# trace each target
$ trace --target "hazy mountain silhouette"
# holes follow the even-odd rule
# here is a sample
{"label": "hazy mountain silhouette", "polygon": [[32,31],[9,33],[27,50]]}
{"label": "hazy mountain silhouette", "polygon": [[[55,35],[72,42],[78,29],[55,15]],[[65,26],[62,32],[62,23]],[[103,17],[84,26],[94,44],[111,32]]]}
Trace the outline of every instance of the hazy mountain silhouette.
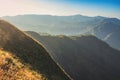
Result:
{"label": "hazy mountain silhouette", "polygon": [[[40,74],[36,74],[42,76],[43,78],[44,79],[39,79],[39,78],[36,80],[70,80],[70,79],[65,73],[52,59],[49,55],[47,51],[37,42],[33,39],[24,33],[19,30],[9,23],[5,21],[1,20],[0,21],[0,48],[1,50],[2,48],[2,52],[0,49],[0,53],[1,54],[2,54],[1,56],[0,54],[0,60],[1,58],[4,52],[5,55],[7,53],[9,55],[15,55],[19,60],[18,62],[23,65],[25,66],[23,67],[22,68],[22,69],[27,68],[29,66],[31,71],[32,70],[37,72]],[[10,60],[10,61],[6,60],[8,61],[6,62],[10,64],[5,65],[5,63],[3,67],[0,66],[0,71],[2,67],[3,71],[4,70],[3,72],[6,72],[8,67],[9,70],[10,68],[10,72],[6,73],[8,74],[3,76],[4,77],[3,79],[9,78],[10,77],[14,77],[15,75],[10,76],[6,76],[12,74],[16,69],[17,71],[17,67],[15,70],[8,66],[9,65],[13,66],[14,69],[17,65],[17,63],[11,61],[12,60],[15,61],[13,60],[17,61],[15,57],[13,56],[9,58]],[[22,75],[20,79],[26,80],[27,79],[23,79]],[[28,72],[29,77],[33,77],[29,74]],[[33,79],[31,78],[29,79],[35,80],[37,79]],[[31,72],[33,75],[34,77],[34,73]],[[16,80],[19,78],[17,77],[15,80]],[[24,75],[24,70],[23,73]],[[20,68],[21,70],[21,66]],[[10,54],[11,53],[13,54]],[[29,70],[28,71],[29,73]]]}
{"label": "hazy mountain silhouette", "polygon": [[57,34],[74,35],[89,34],[93,34],[100,39],[105,41],[106,42],[112,47],[117,49],[120,50],[120,44],[119,42],[120,38],[119,33],[120,35],[120,20],[116,18],[109,18],[100,16],[92,17],[84,16],[80,15],[66,16],[59,16],[43,15],[19,15],[17,16],[9,16],[1,17],[4,19],[12,23],[17,26],[21,29],[25,31],[34,31],[39,33],[40,32],[52,34]]}
{"label": "hazy mountain silhouette", "polygon": [[19,27],[21,29],[25,31],[29,31],[42,32],[46,32],[52,34],[66,34],[70,35],[79,34],[83,33],[92,28],[96,25],[102,20],[106,17],[101,17],[99,16],[95,17],[91,17],[79,15],[67,16],[59,16],[43,15],[20,15],[18,16],[13,16],[9,17],[11,16],[1,17],[4,19]]}
{"label": "hazy mountain silhouette", "polygon": [[104,42],[100,40],[93,36],[68,36],[70,37],[61,35],[57,36],[44,36],[38,34],[38,33],[31,31],[26,32],[42,43],[47,49],[53,57],[65,70],[74,80],[119,80],[120,78],[120,52],[112,48]]}

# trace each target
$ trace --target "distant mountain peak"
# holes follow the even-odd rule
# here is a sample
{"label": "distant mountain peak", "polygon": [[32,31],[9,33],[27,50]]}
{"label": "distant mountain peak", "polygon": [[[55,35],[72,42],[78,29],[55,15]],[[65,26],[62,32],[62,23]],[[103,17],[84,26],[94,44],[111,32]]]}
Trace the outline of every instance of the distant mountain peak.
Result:
{"label": "distant mountain peak", "polygon": [[120,26],[120,20],[117,18],[106,18],[102,21],[104,22],[108,22],[116,24],[119,24]]}

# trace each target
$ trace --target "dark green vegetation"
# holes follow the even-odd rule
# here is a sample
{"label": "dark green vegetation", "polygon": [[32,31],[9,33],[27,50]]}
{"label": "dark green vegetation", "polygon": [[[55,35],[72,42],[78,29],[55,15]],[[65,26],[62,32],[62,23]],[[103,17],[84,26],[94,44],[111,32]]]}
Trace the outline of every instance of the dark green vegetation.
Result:
{"label": "dark green vegetation", "polygon": [[15,16],[9,17],[11,16],[1,17],[4,19],[11,22],[13,24],[17,26],[21,29],[25,31],[34,31],[39,33],[40,32],[52,34],[58,34],[73,35],[90,34],[94,35],[100,39],[106,42],[112,47],[116,49],[120,50],[120,32],[120,20],[116,18],[110,18],[98,16],[94,17],[83,16],[81,15],[65,16],[59,16],[43,15],[18,15],[20,16]]}
{"label": "dark green vegetation", "polygon": [[6,21],[0,20],[0,49],[4,50],[8,52],[12,53],[19,58],[22,62],[24,64],[27,66],[28,64],[30,67],[30,69],[36,71],[42,75],[48,80],[70,80],[64,72],[59,67],[52,59],[43,47],[25,34]]}
{"label": "dark green vegetation", "polygon": [[31,35],[36,39],[42,43],[48,50],[53,57],[65,70],[74,80],[120,80],[120,51],[118,51],[112,48],[104,42],[100,40],[93,36],[83,36],[79,37],[75,36],[67,37],[69,36],[43,36],[31,31],[27,32],[27,33]]}

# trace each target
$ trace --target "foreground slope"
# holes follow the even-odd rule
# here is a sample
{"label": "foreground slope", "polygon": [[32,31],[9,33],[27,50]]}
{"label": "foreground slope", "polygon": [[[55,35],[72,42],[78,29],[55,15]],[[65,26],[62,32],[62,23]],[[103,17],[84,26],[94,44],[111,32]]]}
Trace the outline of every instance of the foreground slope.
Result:
{"label": "foreground slope", "polygon": [[38,34],[34,32],[27,32],[41,42],[49,51],[56,61],[60,63],[60,64],[71,77],[75,80],[120,80],[120,52],[110,47],[104,42],[100,40],[93,36],[83,36],[79,37],[75,36],[70,37],[66,36],[43,36]]}
{"label": "foreground slope", "polygon": [[[28,37],[27,35],[20,31],[12,25],[9,23],[5,21],[1,20],[0,21],[0,49],[3,49],[1,50],[6,51],[12,53],[14,55],[20,60],[21,64],[24,64],[26,67],[29,66],[30,70],[33,70],[39,73],[38,75],[44,76],[45,79],[52,80],[69,80],[69,79],[62,69],[59,68],[59,67],[52,59],[43,47],[32,39],[33,38]],[[11,77],[13,77],[12,75]]]}
{"label": "foreground slope", "polygon": [[43,80],[47,78],[41,75],[43,74],[38,74],[38,73],[32,70],[30,70],[28,66],[26,66],[20,62],[20,59],[19,59],[14,55],[9,52],[5,51],[1,49],[0,52],[0,80]]}

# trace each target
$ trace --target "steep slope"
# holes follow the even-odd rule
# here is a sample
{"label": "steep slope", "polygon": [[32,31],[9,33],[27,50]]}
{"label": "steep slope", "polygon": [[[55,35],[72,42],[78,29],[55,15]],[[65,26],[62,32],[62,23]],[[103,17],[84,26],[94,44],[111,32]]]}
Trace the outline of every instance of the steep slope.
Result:
{"label": "steep slope", "polygon": [[30,70],[28,66],[26,66],[20,62],[20,59],[19,59],[14,55],[9,52],[8,52],[1,50],[0,51],[0,80],[43,80],[47,78],[41,74],[39,74],[36,72],[32,70]]}
{"label": "steep slope", "polygon": [[[107,35],[112,33],[119,32],[120,30],[120,23],[118,24],[115,23],[114,18],[113,20],[109,19],[106,19],[104,20],[94,28],[94,31],[95,35],[102,39],[104,39]],[[117,35],[116,34],[116,36],[117,36]]]}
{"label": "steep slope", "polygon": [[31,35],[41,42],[48,50],[53,57],[65,70],[74,80],[120,80],[120,52],[110,47],[104,42],[100,40],[93,36],[83,36],[79,37],[75,36],[70,37],[64,36],[40,36],[39,34],[29,31],[31,32],[26,32]]}
{"label": "steep slope", "polygon": [[60,68],[52,59],[44,48],[34,40],[19,30],[9,23],[5,21],[1,20],[0,21],[0,48],[5,51],[9,52],[16,56],[19,60],[20,58],[21,64],[24,64],[25,66],[29,66],[31,71],[32,70],[33,70],[39,73],[39,75],[44,76],[45,79],[50,80],[70,80],[66,74]]}
{"label": "steep slope", "polygon": [[93,29],[95,36],[96,36],[100,39],[101,39],[109,44],[110,44],[110,46],[116,49],[120,50],[120,44],[119,42],[120,38],[120,34],[119,36],[120,32],[120,20],[119,20],[115,18],[108,18],[110,19],[105,19],[98,25]]}
{"label": "steep slope", "polygon": [[109,44],[114,48],[119,50],[120,52],[120,42],[119,44],[120,38],[120,34],[119,36],[120,32],[120,31],[116,32],[115,32],[108,35],[103,39],[105,41]]}

